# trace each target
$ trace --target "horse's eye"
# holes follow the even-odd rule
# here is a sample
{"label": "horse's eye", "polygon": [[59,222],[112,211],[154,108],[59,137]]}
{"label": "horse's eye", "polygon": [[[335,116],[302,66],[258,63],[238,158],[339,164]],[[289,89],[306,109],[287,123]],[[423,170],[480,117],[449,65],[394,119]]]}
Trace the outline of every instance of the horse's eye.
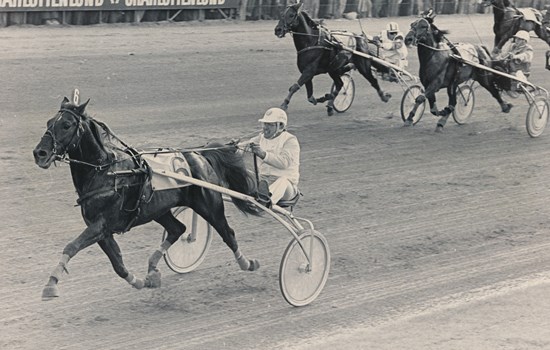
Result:
{"label": "horse's eye", "polygon": [[68,122],[64,122],[62,126],[64,130],[67,130],[71,128],[72,124]]}

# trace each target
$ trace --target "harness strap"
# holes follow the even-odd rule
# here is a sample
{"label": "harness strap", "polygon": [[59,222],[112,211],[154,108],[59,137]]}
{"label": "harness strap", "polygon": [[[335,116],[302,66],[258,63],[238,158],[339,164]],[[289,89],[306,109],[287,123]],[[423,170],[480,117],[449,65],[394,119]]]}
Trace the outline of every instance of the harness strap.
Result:
{"label": "harness strap", "polygon": [[319,49],[332,50],[332,48],[331,47],[321,46],[309,46],[311,47],[307,47],[297,52],[298,55],[306,51],[308,51],[314,49]]}

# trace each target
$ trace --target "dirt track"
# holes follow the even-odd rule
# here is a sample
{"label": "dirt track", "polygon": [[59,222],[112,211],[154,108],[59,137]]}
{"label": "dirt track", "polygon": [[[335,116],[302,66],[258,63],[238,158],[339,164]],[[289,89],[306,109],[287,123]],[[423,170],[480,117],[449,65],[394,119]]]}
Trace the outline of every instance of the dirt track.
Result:
{"label": "dirt track", "polygon": [[[133,146],[191,147],[215,138],[227,140],[259,130],[256,121],[267,107],[279,104],[298,75],[291,38],[277,39],[272,32],[275,22],[259,22],[53,28],[45,27],[7,28],[0,31],[2,88],[0,119],[0,156],[2,160],[0,244],[5,248],[0,256],[2,283],[0,290],[1,349],[131,349],[279,349],[353,329],[380,324],[465,296],[471,291],[486,291],[550,271],[549,175],[550,131],[533,140],[525,132],[526,101],[518,98],[510,115],[502,114],[488,93],[478,88],[475,114],[469,123],[459,127],[450,120],[444,134],[434,134],[435,118],[427,114],[415,128],[403,128],[399,112],[401,89],[397,84],[381,83],[395,97],[384,105],[366,81],[355,73],[357,96],[349,112],[328,118],[322,106],[313,107],[305,101],[305,89],[296,94],[289,109],[290,128],[302,144],[302,190],[305,194],[296,213],[312,220],[329,241],[333,260],[329,280],[321,296],[308,307],[292,308],[281,298],[278,283],[278,264],[291,235],[269,219],[248,219],[230,208],[230,219],[244,254],[259,259],[263,267],[256,273],[240,272],[229,250],[217,236],[205,263],[190,275],[176,275],[162,263],[163,283],[161,289],[136,291],[115,275],[106,257],[96,245],[80,253],[69,264],[70,275],[60,282],[61,298],[42,303],[40,293],[65,244],[84,229],[67,165],[45,171],[33,165],[32,151],[64,96],[78,86],[84,98],[92,98],[88,110]],[[138,274],[145,274],[148,255],[157,248],[163,230],[151,223],[118,237],[128,268]],[[452,41],[480,42],[491,46],[491,16],[438,16],[439,27],[450,29]],[[550,73],[543,68],[545,43],[534,39],[535,57],[530,81],[548,88]],[[329,28],[359,31],[357,22],[328,21]],[[317,77],[314,84],[317,97],[328,90],[328,77]],[[372,20],[364,24],[369,33],[382,29],[385,21]],[[412,49],[410,72],[417,73],[416,51]],[[403,30],[413,19],[398,19]],[[440,108],[447,97],[439,93]]]}

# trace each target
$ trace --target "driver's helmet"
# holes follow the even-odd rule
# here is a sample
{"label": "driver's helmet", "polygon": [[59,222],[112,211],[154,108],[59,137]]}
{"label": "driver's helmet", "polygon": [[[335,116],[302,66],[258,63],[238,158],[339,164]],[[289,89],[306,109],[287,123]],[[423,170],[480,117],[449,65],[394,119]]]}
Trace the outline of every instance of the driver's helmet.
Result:
{"label": "driver's helmet", "polygon": [[259,122],[268,123],[276,123],[278,122],[283,124],[283,127],[286,127],[287,123],[287,115],[285,111],[280,108],[275,107],[267,110],[264,115],[263,118],[258,120]]}
{"label": "driver's helmet", "polygon": [[399,27],[397,23],[395,22],[390,22],[386,25],[386,29],[389,35],[390,34],[397,34],[399,31]]}
{"label": "driver's helmet", "polygon": [[515,34],[514,35],[515,38],[519,38],[525,40],[527,42],[531,41],[530,40],[530,36],[528,32],[524,30],[520,30]]}

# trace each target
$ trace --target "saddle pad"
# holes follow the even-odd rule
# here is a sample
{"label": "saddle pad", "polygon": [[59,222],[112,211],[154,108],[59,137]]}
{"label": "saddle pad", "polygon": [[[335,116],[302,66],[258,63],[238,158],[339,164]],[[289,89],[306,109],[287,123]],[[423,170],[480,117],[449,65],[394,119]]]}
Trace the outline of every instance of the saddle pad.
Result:
{"label": "saddle pad", "polygon": [[[180,152],[170,152],[168,153],[142,154],[141,158],[145,161],[149,168],[158,171],[165,170],[182,174],[187,176],[191,176],[191,170],[189,164]],[[170,177],[164,176],[151,172],[151,185],[153,191],[178,188],[189,186],[192,184]]]}
{"label": "saddle pad", "polygon": [[537,24],[541,25],[541,19],[540,12],[537,10],[533,8],[518,8],[517,10],[521,13],[526,21],[532,21],[536,23]]}
{"label": "saddle pad", "polygon": [[[460,55],[463,59],[477,63],[481,63],[477,54],[477,51],[474,45],[467,43],[454,43],[453,45],[456,47]],[[451,50],[449,46],[446,44],[441,44],[439,48],[442,49],[446,49]]]}
{"label": "saddle pad", "polygon": [[332,31],[330,32],[332,39],[353,50],[356,50],[356,40],[354,34],[349,32],[341,31]]}

